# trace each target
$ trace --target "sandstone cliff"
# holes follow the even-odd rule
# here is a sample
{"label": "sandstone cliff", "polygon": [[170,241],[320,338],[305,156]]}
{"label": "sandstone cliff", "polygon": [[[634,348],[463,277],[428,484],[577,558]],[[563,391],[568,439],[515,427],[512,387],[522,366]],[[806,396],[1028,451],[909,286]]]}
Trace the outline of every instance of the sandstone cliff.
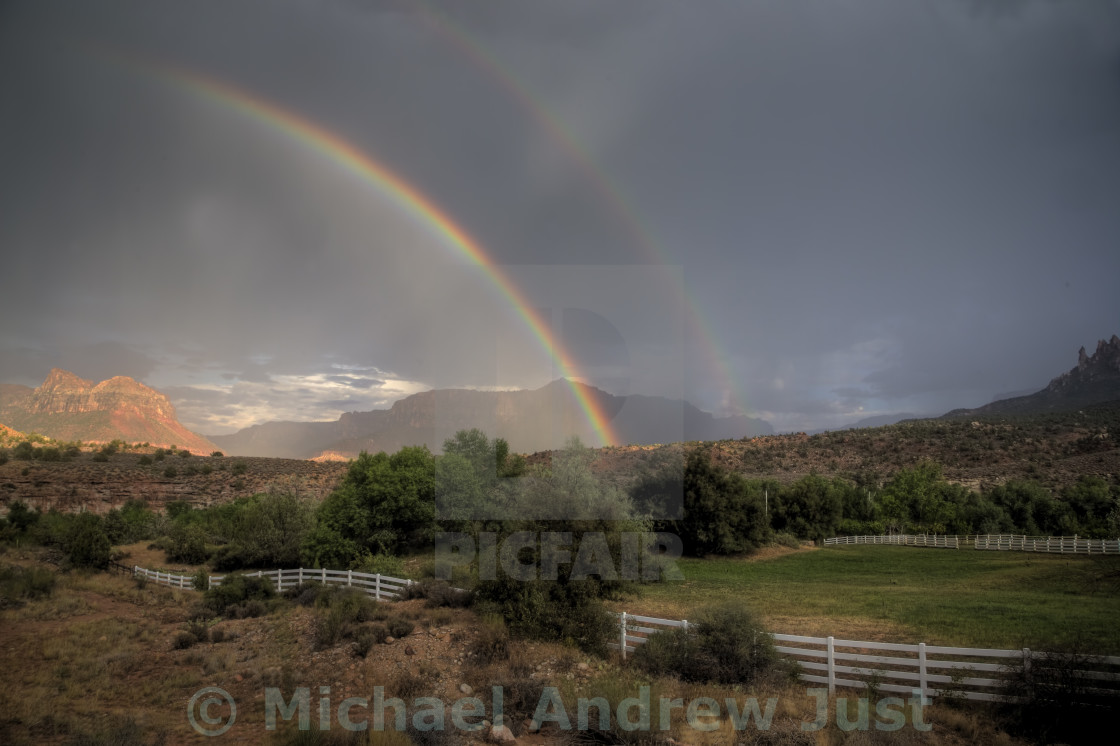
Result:
{"label": "sandstone cliff", "polygon": [[172,445],[198,453],[209,453],[217,448],[211,441],[186,429],[177,421],[175,409],[165,395],[128,377],[118,376],[96,384],[58,368],[51,370],[44,383],[35,389],[7,386],[0,401],[0,423],[23,432],[35,432],[60,440],[80,440],[84,442],[106,442],[117,439],[132,443],[145,442],[164,447]]}

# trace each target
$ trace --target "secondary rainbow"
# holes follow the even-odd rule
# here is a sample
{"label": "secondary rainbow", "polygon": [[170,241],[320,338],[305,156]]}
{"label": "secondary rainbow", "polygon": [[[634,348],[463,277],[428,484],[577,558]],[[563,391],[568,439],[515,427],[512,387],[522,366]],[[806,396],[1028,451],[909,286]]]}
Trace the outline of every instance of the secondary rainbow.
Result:
{"label": "secondary rainbow", "polygon": [[620,440],[611,425],[611,417],[588,389],[575,379],[576,365],[549,326],[537,313],[521,291],[468,233],[417,188],[350,142],[303,117],[233,86],[181,68],[146,61],[140,69],[177,84],[199,96],[241,113],[289,137],[300,144],[326,157],[398,204],[457,252],[484,269],[494,286],[508,299],[531,332],[551,355],[562,377],[566,380],[586,419],[603,445],[618,444]]}
{"label": "secondary rainbow", "polygon": [[[672,258],[637,217],[637,211],[601,168],[595,162],[559,118],[550,112],[513,73],[508,70],[479,42],[459,24],[424,0],[419,0],[420,16],[432,31],[447,41],[502,88],[572,160],[579,168],[631,240],[645,255],[645,259],[660,264],[674,265]],[[727,354],[719,344],[710,324],[705,320],[681,280],[679,284],[679,295],[683,306],[688,310],[689,320],[697,337],[703,341],[709,361],[719,377],[727,395],[743,406],[746,402],[731,371]]]}

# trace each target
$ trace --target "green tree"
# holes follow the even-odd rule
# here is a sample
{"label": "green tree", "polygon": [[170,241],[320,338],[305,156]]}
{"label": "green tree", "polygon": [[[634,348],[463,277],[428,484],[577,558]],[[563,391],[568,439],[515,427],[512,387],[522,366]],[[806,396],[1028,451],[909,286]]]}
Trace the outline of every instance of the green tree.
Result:
{"label": "green tree", "polygon": [[109,565],[111,545],[98,516],[88,513],[81,513],[72,518],[65,542],[65,548],[72,566],[102,569]]}

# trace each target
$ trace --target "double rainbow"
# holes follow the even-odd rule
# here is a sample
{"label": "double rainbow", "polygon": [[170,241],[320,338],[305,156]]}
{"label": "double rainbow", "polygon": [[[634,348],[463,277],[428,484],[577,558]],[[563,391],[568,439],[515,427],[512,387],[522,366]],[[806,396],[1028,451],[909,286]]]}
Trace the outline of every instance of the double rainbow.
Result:
{"label": "double rainbow", "polygon": [[603,446],[622,442],[611,425],[611,416],[589,386],[582,385],[576,378],[577,367],[548,322],[540,316],[528,300],[479,243],[416,187],[354,145],[305,118],[226,83],[208,78],[191,71],[149,61],[142,66],[145,71],[179,86],[204,99],[236,112],[286,136],[300,145],[328,159],[398,205],[455,251],[483,269],[490,281],[511,304],[540,344],[552,357],[559,373],[567,382],[584,416]]}

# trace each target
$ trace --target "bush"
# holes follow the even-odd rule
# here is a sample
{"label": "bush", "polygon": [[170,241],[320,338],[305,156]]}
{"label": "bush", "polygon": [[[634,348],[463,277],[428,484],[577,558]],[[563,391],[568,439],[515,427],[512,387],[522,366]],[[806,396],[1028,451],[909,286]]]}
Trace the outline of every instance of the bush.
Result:
{"label": "bush", "polygon": [[1041,743],[1098,743],[1102,734],[1115,727],[1116,704],[1114,692],[1100,689],[1100,681],[1089,677],[1092,669],[1101,667],[1092,665],[1094,656],[1084,653],[1077,643],[1063,651],[1031,655],[1029,666],[1018,660],[1009,668],[1007,682],[1000,693],[1012,699],[1001,706],[1008,730]]}
{"label": "bush", "polygon": [[65,549],[72,565],[76,567],[103,569],[107,567],[110,559],[111,545],[102,525],[101,519],[89,513],[82,513],[73,518],[65,543]]}
{"label": "bush", "polygon": [[325,590],[326,587],[315,581],[306,581],[301,584],[284,590],[282,595],[286,598],[296,601],[300,606],[315,606],[321,593]]}
{"label": "bush", "polygon": [[192,455],[190,451],[185,449],[183,450],[178,452],[179,457],[184,458],[190,458]]}
{"label": "bush", "polygon": [[484,581],[475,589],[474,606],[482,614],[493,613],[502,616],[514,636],[559,641],[579,647],[589,653],[605,657],[608,643],[614,640],[618,625],[603,603],[604,590],[599,581],[588,579],[581,582],[532,581],[522,582],[509,582],[505,580]]}
{"label": "bush", "polygon": [[638,647],[633,658],[634,665],[652,676],[675,676],[684,681],[729,684],[749,684],[772,667],[778,659],[770,635],[742,603],[733,601],[701,611],[697,622],[687,629],[679,628],[650,635],[647,643]]}
{"label": "bush", "polygon": [[390,619],[387,623],[387,627],[390,635],[399,639],[407,636],[413,632],[415,626],[411,621],[398,617]]}
{"label": "bush", "polygon": [[486,665],[499,661],[508,660],[510,656],[510,639],[508,630],[502,618],[495,614],[489,614],[482,617],[478,637],[471,647],[470,654],[482,664]]}
{"label": "bush", "polygon": [[178,650],[190,648],[199,641],[194,635],[189,632],[184,630],[180,630],[174,635],[172,642],[172,648]]}
{"label": "bush", "polygon": [[34,457],[35,449],[30,441],[20,441],[12,450],[12,457],[18,460],[32,460]]}
{"label": "bush", "polygon": [[138,463],[140,465],[152,465],[153,461],[152,457],[146,454],[139,456]]}
{"label": "bush", "polygon": [[53,591],[56,580],[54,573],[47,569],[34,567],[25,568],[17,566],[11,566],[0,569],[0,608],[8,604],[50,596]]}
{"label": "bush", "polygon": [[178,476],[178,470],[173,466],[169,466],[164,469],[163,474],[164,477],[170,479],[174,478]]}
{"label": "bush", "polygon": [[62,460],[62,453],[58,448],[54,447],[40,448],[37,454],[38,460],[46,462],[58,462]]}
{"label": "bush", "polygon": [[473,596],[467,591],[451,587],[446,581],[432,578],[426,578],[420,581],[412,583],[405,588],[404,599],[413,599],[420,598],[425,599],[425,605],[429,608],[447,607],[458,608],[464,608],[470,605]]}
{"label": "bush", "polygon": [[209,555],[206,547],[204,534],[199,527],[191,525],[175,525],[168,537],[169,543],[166,553],[169,561],[190,564],[199,564],[205,561]]}
{"label": "bush", "polygon": [[94,453],[91,457],[91,461],[97,462],[104,463],[109,461],[109,455],[99,451]]}
{"label": "bush", "polygon": [[1,466],[7,463],[9,459],[9,456],[7,450],[8,449],[0,448],[0,466]]}
{"label": "bush", "polygon": [[224,456],[223,452],[219,450],[218,450],[211,452],[210,455],[213,458],[220,458]]}
{"label": "bush", "polygon": [[238,476],[245,474],[247,472],[248,468],[246,463],[242,461],[238,461],[233,464],[230,470],[231,474]]}
{"label": "bush", "polygon": [[9,523],[20,533],[24,533],[38,521],[39,517],[39,512],[30,510],[24,502],[20,500],[15,500],[10,504],[7,519]]}
{"label": "bush", "polygon": [[158,448],[154,453],[152,457],[154,461],[158,462],[165,460],[166,453],[163,448]]}
{"label": "bush", "polygon": [[263,601],[273,598],[276,594],[272,584],[268,578],[243,575],[227,575],[220,584],[207,590],[204,599],[204,604],[214,615],[226,615],[227,610],[251,600]]}

